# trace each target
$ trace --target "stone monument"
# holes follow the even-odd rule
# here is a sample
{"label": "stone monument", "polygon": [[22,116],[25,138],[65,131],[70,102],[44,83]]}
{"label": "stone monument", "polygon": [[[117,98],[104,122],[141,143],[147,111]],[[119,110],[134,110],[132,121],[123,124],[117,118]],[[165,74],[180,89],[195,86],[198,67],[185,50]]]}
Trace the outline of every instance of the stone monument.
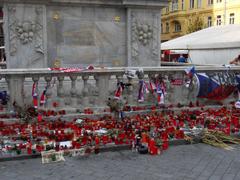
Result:
{"label": "stone monument", "polygon": [[7,68],[39,68],[52,67],[57,64],[58,66],[67,67],[85,66],[91,64],[96,65],[113,67],[134,66],[160,66],[160,19],[161,9],[167,5],[167,0],[10,0],[0,0],[4,10],[4,27],[7,63]]}

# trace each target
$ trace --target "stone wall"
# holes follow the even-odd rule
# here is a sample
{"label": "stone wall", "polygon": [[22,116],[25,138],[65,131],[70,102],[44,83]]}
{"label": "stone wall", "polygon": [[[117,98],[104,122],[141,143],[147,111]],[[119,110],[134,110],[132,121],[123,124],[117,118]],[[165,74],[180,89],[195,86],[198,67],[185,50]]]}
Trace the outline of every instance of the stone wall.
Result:
{"label": "stone wall", "polygon": [[11,2],[4,0],[0,0],[0,4],[4,5],[4,26],[7,62],[7,68],[40,68],[57,66],[68,67],[85,66],[90,64],[113,67],[134,66],[160,66],[160,15],[161,9],[167,4],[167,0],[100,0],[40,0],[11,0]]}

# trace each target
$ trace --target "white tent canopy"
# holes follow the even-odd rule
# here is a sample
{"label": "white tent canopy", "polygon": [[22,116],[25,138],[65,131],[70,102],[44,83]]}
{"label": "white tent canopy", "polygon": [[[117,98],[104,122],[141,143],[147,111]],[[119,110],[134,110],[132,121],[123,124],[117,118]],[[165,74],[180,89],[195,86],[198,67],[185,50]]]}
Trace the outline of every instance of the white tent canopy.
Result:
{"label": "white tent canopy", "polygon": [[208,28],[186,35],[166,42],[161,44],[161,50],[189,50],[189,54],[191,58],[193,63],[198,64],[226,64],[232,59],[240,53],[240,25],[228,25],[224,26],[216,26]]}
{"label": "white tent canopy", "polygon": [[204,29],[184,36],[171,40],[161,44],[161,48],[162,50],[179,49],[177,50],[184,49],[199,49],[220,48],[239,48],[240,46],[240,25],[228,25],[224,26],[216,26]]}

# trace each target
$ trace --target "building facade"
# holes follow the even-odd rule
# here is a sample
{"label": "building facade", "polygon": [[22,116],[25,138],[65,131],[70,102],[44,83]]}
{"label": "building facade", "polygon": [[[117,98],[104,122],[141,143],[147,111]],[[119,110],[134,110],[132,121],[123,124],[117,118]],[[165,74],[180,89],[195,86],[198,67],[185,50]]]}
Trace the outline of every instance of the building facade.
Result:
{"label": "building facade", "polygon": [[213,26],[232,24],[240,24],[240,0],[170,0],[168,6],[162,10],[161,33],[161,38],[162,42],[173,39],[194,31]]}

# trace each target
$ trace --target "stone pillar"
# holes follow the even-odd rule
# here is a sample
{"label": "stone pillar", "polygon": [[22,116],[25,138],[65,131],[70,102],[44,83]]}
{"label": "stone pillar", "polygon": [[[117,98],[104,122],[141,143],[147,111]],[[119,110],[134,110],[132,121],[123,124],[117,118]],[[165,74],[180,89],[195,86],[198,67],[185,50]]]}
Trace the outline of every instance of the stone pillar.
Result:
{"label": "stone pillar", "polygon": [[84,107],[87,107],[89,104],[89,96],[88,98],[89,94],[87,84],[87,79],[88,81],[89,77],[88,75],[83,75],[85,76],[82,76],[83,81],[84,81],[83,85],[84,85],[82,92],[83,98],[82,103]]}
{"label": "stone pillar", "polygon": [[128,86],[128,99],[127,100],[129,105],[132,105],[134,103],[133,92],[133,79],[129,77],[128,78],[128,83],[132,85],[130,86]]}
{"label": "stone pillar", "polygon": [[128,53],[127,51],[128,57],[128,66],[132,66],[136,67],[141,66],[160,66],[160,14],[160,10],[152,9],[140,9],[128,7],[127,12],[127,45]]}
{"label": "stone pillar", "polygon": [[[138,72],[137,74],[139,81],[143,80],[144,76],[144,72]],[[140,85],[138,82],[138,89]],[[138,91],[137,90],[137,92],[138,92]],[[145,97],[144,96],[144,98],[145,98]],[[138,102],[139,104],[139,101]]]}
{"label": "stone pillar", "polygon": [[59,101],[58,99],[59,103],[60,107],[64,107],[65,104],[64,99],[64,93],[63,84],[64,76],[59,76],[57,77],[59,82],[57,89],[57,95],[59,99]]}
{"label": "stone pillar", "polygon": [[52,94],[52,90],[51,83],[52,77],[50,76],[45,76],[45,78],[44,78],[47,84],[46,99],[45,107],[50,108],[52,107],[52,98],[51,100]]}
{"label": "stone pillar", "polygon": [[165,100],[165,104],[169,104],[170,102],[169,101],[169,97],[172,95],[168,92],[170,92],[171,84],[169,74],[168,72],[165,76],[166,78],[165,82],[166,84],[166,89]]}
{"label": "stone pillar", "polygon": [[72,106],[75,107],[77,106],[77,95],[76,82],[77,76],[75,75],[71,75],[70,78],[72,82],[71,83],[71,92],[70,90],[71,96]]}
{"label": "stone pillar", "polygon": [[6,53],[7,61],[7,68],[42,68],[47,67],[47,62],[46,45],[47,39],[46,34],[46,9],[45,5],[22,4],[18,4],[4,3],[4,9],[3,7],[4,15],[4,36]]}
{"label": "stone pillar", "polygon": [[24,77],[20,75],[16,76],[7,76],[6,80],[8,84],[10,99],[10,107],[12,107],[13,103],[15,103],[19,106],[24,107],[25,103],[24,98],[25,97],[24,90]]}
{"label": "stone pillar", "polygon": [[108,95],[109,91],[109,76],[107,75],[95,75],[94,77],[96,81],[96,86],[98,90],[98,100],[97,104],[102,104],[104,106],[106,104],[106,100],[107,100],[109,93]]}

